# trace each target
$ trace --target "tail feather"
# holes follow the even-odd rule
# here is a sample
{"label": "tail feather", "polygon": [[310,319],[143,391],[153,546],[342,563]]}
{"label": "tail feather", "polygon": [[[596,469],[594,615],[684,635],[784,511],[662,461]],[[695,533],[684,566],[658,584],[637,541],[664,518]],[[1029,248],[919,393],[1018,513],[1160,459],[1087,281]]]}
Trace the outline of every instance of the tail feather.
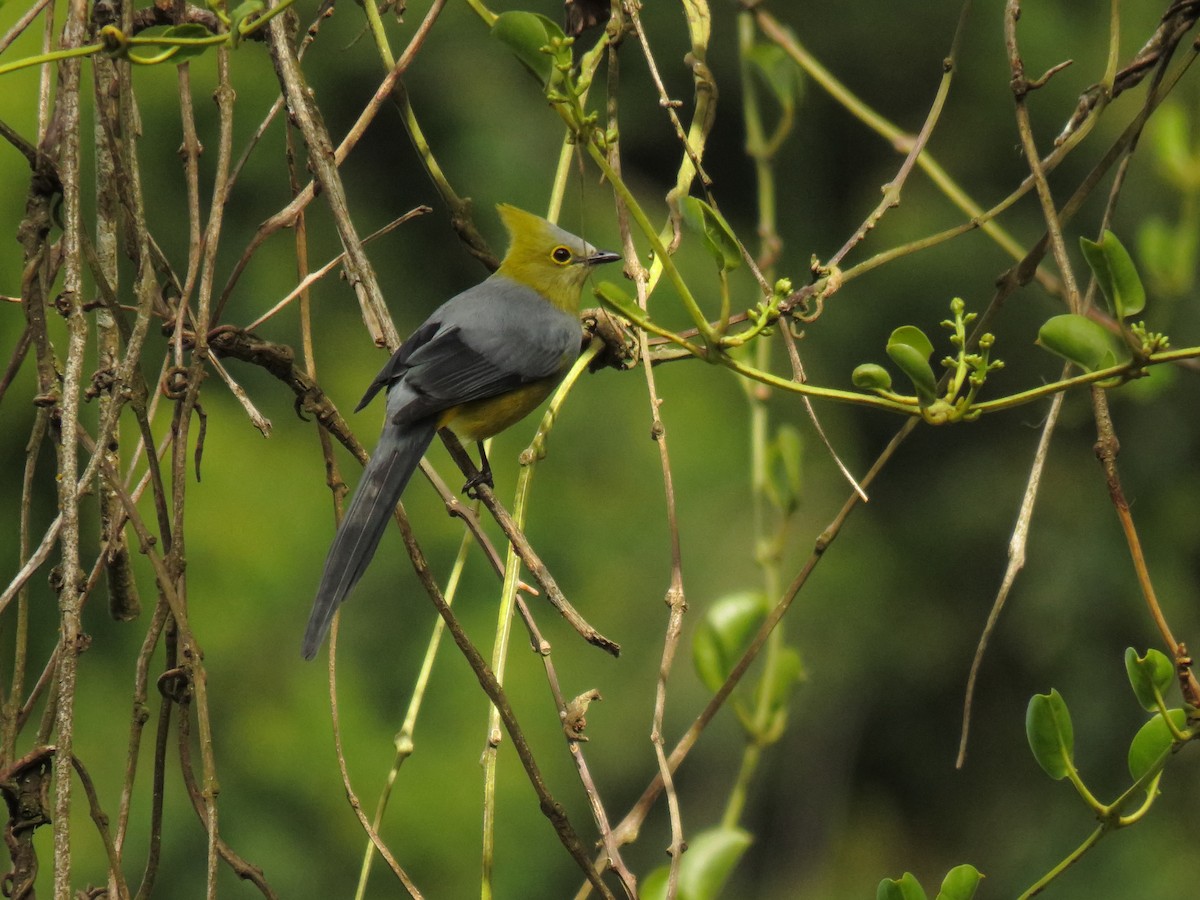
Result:
{"label": "tail feather", "polygon": [[368,463],[330,548],[303,641],[302,654],[305,659],[313,659],[329,628],[334,613],[352,590],[370,562],[402,493],[435,434],[437,423],[435,417],[425,421],[406,425],[402,431],[392,424],[386,426],[378,447]]}

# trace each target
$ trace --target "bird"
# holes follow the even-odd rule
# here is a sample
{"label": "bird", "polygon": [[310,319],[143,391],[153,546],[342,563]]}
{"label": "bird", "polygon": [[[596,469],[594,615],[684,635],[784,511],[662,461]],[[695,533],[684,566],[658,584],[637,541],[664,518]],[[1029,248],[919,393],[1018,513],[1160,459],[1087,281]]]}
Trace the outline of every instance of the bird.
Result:
{"label": "bird", "polygon": [[511,241],[499,268],[485,280],[451,298],[432,313],[399,348],[372,381],[355,411],[363,409],[381,390],[386,391],[386,416],[380,440],[366,467],[330,547],[302,644],[303,658],[314,658],[328,631],[335,611],[348,597],[374,555],[393,510],[439,428],[448,427],[462,440],[479,442],[481,473],[463,487],[467,493],[480,483],[491,483],[491,473],[482,442],[508,428],[539,406],[578,357],[582,345],[579,306],[584,281],[595,266],[620,260],[620,254],[599,249],[547,220],[511,205],[501,204],[496,207]]}

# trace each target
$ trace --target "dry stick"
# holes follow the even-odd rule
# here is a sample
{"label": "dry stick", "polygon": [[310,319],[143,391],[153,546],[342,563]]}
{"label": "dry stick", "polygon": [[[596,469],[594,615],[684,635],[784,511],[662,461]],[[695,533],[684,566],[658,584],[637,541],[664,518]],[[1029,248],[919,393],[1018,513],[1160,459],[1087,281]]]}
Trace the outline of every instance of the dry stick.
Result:
{"label": "dry stick", "polygon": [[[52,213],[61,189],[60,180],[48,155],[34,152],[29,156],[32,176],[26,196],[25,214],[17,230],[22,249],[21,297],[30,343],[34,347],[37,378],[36,413],[26,450],[20,505],[19,559],[25,559],[29,551],[35,478],[41,445],[49,429],[52,405],[58,396],[57,365],[49,338],[46,317],[49,307],[48,296],[55,277],[49,243],[54,217]],[[27,591],[18,590],[11,693],[4,704],[0,751],[8,760],[15,756],[17,738],[33,704],[21,705],[27,667],[29,623]],[[49,118],[48,93],[43,92],[38,109],[39,136],[46,132]],[[53,14],[46,16],[42,49],[48,49],[53,40]],[[49,686],[49,674],[45,671],[34,694]],[[50,67],[45,66],[41,74],[43,83],[48,79]],[[56,654],[48,665],[56,665]]]}
{"label": "dry stick", "polygon": [[[181,708],[178,731],[178,748],[181,771],[186,790],[199,820],[208,828],[210,821],[208,788],[196,784],[193,762],[191,758],[191,718],[188,713],[191,706],[191,696],[186,693],[179,698],[170,698],[169,702],[177,702]],[[231,849],[224,839],[210,831],[209,842],[219,856],[239,878],[252,882],[268,900],[278,900],[278,896],[266,881],[262,869],[251,864]],[[210,892],[215,896],[215,890]]]}
{"label": "dry stick", "polygon": [[[469,253],[477,258],[490,270],[495,270],[499,263],[476,228],[472,219],[470,202],[460,197],[449,183],[430,147],[412,108],[404,82],[397,79],[392,87],[391,98],[396,106],[409,139],[423,166],[450,213],[450,223]],[[384,68],[388,70],[396,68],[379,11],[373,4],[362,4],[368,25]],[[415,46],[422,38],[421,32],[432,26],[433,20],[440,12],[446,0],[434,0],[426,17],[404,55],[411,57],[417,51]]]}
{"label": "dry stick", "polygon": [[9,30],[0,41],[0,55],[16,40],[20,37],[38,15],[53,0],[38,0],[29,7]]}
{"label": "dry stick", "polygon": [[600,834],[606,867],[616,873],[628,898],[637,898],[636,877],[623,861],[619,848],[613,838],[608,817],[580,744],[587,739],[582,736],[583,722],[570,723],[567,703],[562,693],[556,670],[551,659],[551,646],[543,637],[532,614],[523,598],[518,594],[516,598],[516,607],[529,633],[531,649],[542,659],[548,685],[564,726],[564,734]]}
{"label": "dry stick", "polygon": [[[203,235],[198,279],[196,321],[204,322],[208,319],[216,261],[227,198],[228,176],[232,154],[234,92],[229,80],[229,49],[221,45],[216,54],[218,84],[213,96],[218,108],[218,151],[207,223]],[[173,496],[174,526],[168,566],[178,576],[181,587],[187,586],[183,578],[185,490],[187,479],[186,455],[192,412],[199,409],[199,393],[209,355],[206,333],[202,329],[196,334],[191,363],[186,374],[186,387],[175,409],[175,440],[173,458]],[[216,900],[218,864],[222,856],[217,799],[218,788],[211,724],[207,699],[207,674],[200,654],[189,655],[189,645],[184,641],[184,663],[190,670],[199,735],[207,841],[206,874],[207,896]],[[180,318],[191,311],[186,299],[180,303]],[[182,344],[182,327],[176,332],[177,348]]]}
{"label": "dry stick", "polygon": [[[1195,47],[1191,57],[1169,81],[1165,79],[1167,66],[1178,43],[1179,37],[1168,47],[1159,49],[1154,58],[1158,65],[1156,76],[1143,108],[1086,177],[1058,214],[1059,223],[1064,224],[1072,218],[1117,158],[1128,160],[1127,150],[1133,146],[1148,117],[1175,85],[1196,57]],[[1019,530],[1028,528],[1026,504],[1032,503],[1036,489],[1034,481],[1042,464],[1042,444],[1038,452],[1009,550],[1010,561],[973,659],[964,701],[964,715],[956,766],[961,768],[965,761],[965,752],[977,675],[987,643],[1017,572],[1023,564],[1025,535],[1020,536],[1019,556],[1016,551]],[[982,333],[1008,293],[1027,283],[1044,255],[1049,239],[1048,231],[1020,263],[999,280],[997,293],[977,325],[971,337],[971,344]],[[1054,398],[1050,415],[1054,418],[1061,403],[1061,393]],[[1077,122],[1070,133],[1079,134]],[[1044,167],[1058,149],[1043,161]],[[1112,186],[1115,193],[1120,176]],[[1113,192],[1109,208],[1116,199]],[[1043,444],[1048,437],[1043,433]]]}
{"label": "dry stick", "polygon": [[[104,294],[111,290],[114,303],[120,275],[118,265],[121,181],[119,177],[118,141],[113,139],[113,127],[119,120],[119,104],[131,99],[121,94],[117,67],[127,65],[100,55],[93,59],[93,72],[95,119],[93,125],[96,147],[96,227],[94,268],[98,269],[97,280],[105,285]],[[110,614],[116,621],[129,621],[141,612],[124,533],[117,524],[121,514],[117,503],[101,477],[95,487],[99,500],[99,528],[107,549],[103,554]],[[122,337],[122,325],[128,333],[128,325],[115,309],[105,308],[96,313],[97,363],[100,371],[110,374],[110,385],[115,385]],[[112,434],[98,442],[115,471],[120,471],[120,432],[114,428]],[[110,390],[100,390],[98,397],[98,415],[101,422],[106,421],[113,406],[121,402]],[[132,3],[123,3],[121,7],[122,16],[132,22]],[[101,7],[95,11],[95,26],[101,25]]]}
{"label": "dry stick", "polygon": [[[23,727],[21,696],[25,688],[28,649],[29,621],[28,591],[17,589],[18,600],[13,642],[13,664],[8,696],[0,707],[0,759],[11,760],[16,757],[17,738]],[[42,442],[48,430],[50,415],[48,409],[42,408],[37,411],[27,450],[23,473],[19,518],[18,559],[25,559],[29,554],[34,476]],[[5,604],[0,601],[0,615]],[[46,554],[49,554],[50,545],[46,545]]]}
{"label": "dry stick", "polygon": [[1097,428],[1096,454],[1103,470],[1110,497],[1127,542],[1138,583],[1149,611],[1174,663],[1185,703],[1194,708],[1200,705],[1200,687],[1191,668],[1192,663],[1185,645],[1175,639],[1159,604],[1129,505],[1124,493],[1117,464],[1119,446],[1108,407],[1107,396],[1103,390],[1093,387],[1091,393]]}
{"label": "dry stick", "polygon": [[[288,107],[304,139],[308,152],[308,159],[327,202],[347,257],[346,267],[349,279],[358,298],[364,319],[375,343],[380,346],[394,347],[399,344],[399,338],[389,314],[372,266],[351,218],[343,185],[337,167],[333,146],[319,109],[305,82],[291,45],[285,21],[287,15],[275,17],[266,28],[273,63],[281,86],[287,98]],[[268,8],[273,9],[277,4],[272,2]]]}
{"label": "dry stick", "polygon": [[[71,900],[71,849],[72,767],[75,701],[79,653],[82,649],[80,544],[78,443],[72,438],[78,426],[87,331],[83,305],[81,232],[82,226],[80,111],[81,61],[76,58],[61,62],[56,116],[59,128],[59,172],[63,189],[63,226],[62,249],[64,268],[63,295],[67,303],[68,349],[62,387],[61,414],[61,442],[58,449],[59,507],[62,515],[59,608],[62,649],[56,669],[57,689],[55,720],[57,751],[54,762],[55,784],[53,810],[53,890],[56,900]],[[61,41],[63,49],[82,46],[87,38],[87,3],[83,0],[70,0]]]}
{"label": "dry stick", "polygon": [[[0,593],[0,615],[6,609],[11,600],[19,595],[29,580],[49,557],[57,543],[63,520],[63,516],[61,512],[50,524],[34,552],[30,555],[4,591]],[[22,529],[23,540],[27,539],[27,533]],[[27,548],[23,547],[21,552],[23,557]]]}
{"label": "dry stick", "polygon": [[[511,630],[512,606],[516,605],[529,631],[533,649],[541,656],[547,679],[567,741],[611,867],[618,873],[623,887],[629,897],[636,897],[636,879],[624,864],[612,838],[608,818],[580,747],[584,723],[582,711],[572,713],[562,695],[556,672],[550,657],[550,645],[542,637],[526,604],[519,594],[521,560],[510,546],[506,562],[503,598],[500,605],[498,627],[493,652],[493,667],[498,680],[502,683]],[[520,455],[521,469],[514,500],[514,520],[519,526],[525,523],[536,465],[545,455],[549,435],[570,392],[579,378],[604,346],[601,340],[593,338],[557,388],[530,444]],[[484,752],[484,880],[487,891],[492,889],[492,864],[494,855],[496,762],[500,737],[498,714],[492,706],[489,711],[487,747]]]}
{"label": "dry stick", "polygon": [[[435,658],[445,631],[445,622],[440,618],[436,618],[411,695],[404,719],[394,741],[395,755],[379,797],[371,824],[376,831],[380,828],[402,765],[415,751],[415,733],[417,720],[425,700]],[[471,540],[469,534],[463,534],[447,582],[446,597],[449,604],[453,603],[464,567]],[[360,869],[354,900],[364,900],[374,856],[374,843],[368,839]]]}
{"label": "dry stick", "polygon": [[[974,693],[978,675],[989,640],[997,624],[1000,614],[1018,574],[1024,568],[1030,523],[1042,476],[1046,465],[1051,438],[1054,433],[1065,394],[1059,393],[1054,396],[1042,430],[1016,522],[1009,541],[1007,566],[974,655],[967,681],[959,746],[955,766],[961,769],[965,762]],[[1070,367],[1066,365],[1060,377],[1066,377]]]}
{"label": "dry stick", "polygon": [[[620,644],[606,637],[589,624],[567,600],[546,566],[507,510],[497,499],[492,488],[485,484],[479,484],[474,490],[479,498],[489,510],[525,566],[546,592],[547,599],[585,640],[616,657],[620,655]],[[445,429],[439,433],[456,464],[471,480],[479,473],[474,462],[453,433]]]}
{"label": "dry stick", "polygon": [[[1122,488],[1117,460],[1120,447],[1110,415],[1107,395],[1102,389],[1092,386],[1091,396],[1097,428],[1096,454],[1104,472],[1107,487],[1128,545],[1138,582],[1149,611],[1173,660],[1184,699],[1192,708],[1200,704],[1200,688],[1191,667],[1192,663],[1185,645],[1176,641],[1158,602],[1130,509]],[[1137,140],[1136,135],[1123,159],[1112,186],[1101,229],[1108,227],[1127,173],[1132,152]],[[1163,66],[1157,66],[1147,103],[1153,100],[1164,73]],[[1089,285],[1088,298],[1090,299],[1096,287],[1096,280],[1093,276]]]}
{"label": "dry stick", "polygon": [[[299,282],[292,290],[268,310],[244,328],[245,331],[252,332],[289,305],[298,297],[307,302],[309,288],[325,276],[336,267],[344,263],[347,255],[343,252],[334,257],[315,271],[311,272],[305,267],[299,274]],[[418,216],[427,214],[433,211],[431,207],[421,204],[362,239],[365,245],[391,232],[399,226]],[[304,213],[303,209],[298,212],[296,225],[298,233],[304,226]],[[306,367],[311,375],[315,378],[315,373],[311,366],[311,359],[306,352]]]}
{"label": "dry stick", "polygon": [[[863,502],[869,502],[869,497],[837,453],[823,427],[809,397],[802,395],[800,399],[819,438],[827,450],[831,459],[849,485],[858,493]],[[802,383],[808,380],[799,355],[796,338],[789,324],[786,321],[780,329],[791,367],[793,380]]]}
{"label": "dry stick", "polygon": [[1008,52],[1018,131],[1047,226],[1051,249],[1063,280],[1067,303],[1071,312],[1079,313],[1081,302],[1071,263],[1067,253],[1056,208],[1033,136],[1028,109],[1025,99],[1029,92],[1045,84],[1061,67],[1054,67],[1034,82],[1029,81],[1024,75],[1024,64],[1019,52],[1016,35],[1016,23],[1020,16],[1020,0],[1006,0],[1004,23],[1005,42]]}
{"label": "dry stick", "polygon": [[[359,817],[371,843],[377,848],[396,876],[414,898],[421,896],[415,885],[379,836],[376,824],[367,822],[351,783],[343,749],[336,691],[336,642],[338,623],[336,617],[331,632],[328,668],[331,712],[336,754],[344,786],[352,808]],[[317,368],[312,337],[311,298],[308,288],[311,283],[309,270],[306,217],[302,207],[296,215],[295,243],[300,284],[291,296],[299,295],[303,354],[307,373],[315,380]],[[326,465],[327,479],[333,491],[335,522],[341,523],[342,503],[346,490],[334,457],[328,429],[319,424],[318,433]],[[289,124],[285,137],[289,183],[294,197],[300,190],[296,173],[293,129]],[[317,272],[317,277],[345,258],[344,252],[331,265]],[[389,230],[408,218],[411,213],[385,228]],[[366,453],[359,447],[359,452],[364,462]],[[366,239],[386,232],[382,229]]]}
{"label": "dry stick", "polygon": [[[658,447],[662,472],[670,540],[670,580],[665,599],[669,613],[656,685],[650,738],[659,768],[659,776],[666,790],[671,828],[671,842],[667,850],[671,858],[667,891],[668,898],[676,895],[682,856],[686,848],[678,798],[673,784],[672,771],[664,751],[663,723],[666,701],[666,686],[682,630],[683,616],[687,609],[686,595],[683,586],[681,545],[672,471],[660,409],[662,401],[657,394],[656,381],[647,350],[647,336],[643,330],[638,335],[651,416],[651,435]],[[638,259],[633,243],[627,216],[622,206],[620,220],[627,267],[635,281],[638,302],[643,310],[647,309],[647,272]],[[621,163],[614,149],[609,153],[615,169]]]}
{"label": "dry stick", "polygon": [[[667,897],[676,897],[682,855],[686,848],[678,798],[673,784],[672,773],[664,752],[663,723],[665,712],[667,683],[682,631],[683,615],[688,610],[683,584],[679,526],[673,479],[666,439],[666,430],[660,414],[661,401],[658,396],[652,367],[646,351],[645,332],[640,332],[641,348],[652,422],[651,434],[659,449],[671,547],[671,570],[670,583],[665,599],[669,614],[657,680],[650,738],[667,795],[672,838],[667,851],[671,858]],[[646,298],[644,277],[636,281],[640,304],[645,308]]]}
{"label": "dry stick", "polygon": [[332,626],[328,662],[328,677],[336,757],[349,804],[372,843],[400,881],[413,900],[420,900],[423,896],[412,880],[394,857],[366,815],[356,793],[353,789],[345,757],[340,724],[340,716],[336,690],[336,633],[339,625],[336,616]]}
{"label": "dry stick", "polygon": [[883,187],[884,197],[858,229],[826,264],[830,268],[838,266],[840,262],[878,223],[889,209],[899,206],[902,189],[929,140],[942,112],[952,81],[957,61],[960,44],[971,5],[970,0],[966,0],[962,5],[949,53],[943,63],[943,74],[934,100],[919,133],[895,177]]}
{"label": "dry stick", "polygon": [[[153,761],[151,802],[147,858],[136,900],[149,900],[156,882],[161,855],[163,812],[165,796],[166,764],[172,708],[175,704],[160,691],[159,696],[159,713],[156,725]],[[170,617],[168,603],[160,588],[159,605],[164,611],[164,671],[174,668],[177,660],[176,624]]]}
{"label": "dry stick", "polygon": [[[232,167],[229,176],[229,182],[231,186],[237,182],[242,171],[269,128],[284,106],[284,97],[280,93],[244,147],[241,154]],[[317,18],[311,22],[297,51],[297,60],[302,61],[307,49],[317,37],[321,21],[332,16],[334,12],[333,4],[322,4],[318,11]],[[294,148],[286,136],[289,167],[289,179],[292,183],[291,193],[294,198],[299,192],[299,185],[295,183],[293,167],[294,163]],[[290,125],[284,133],[290,135]],[[220,319],[220,309],[215,318]]]}
{"label": "dry stick", "polygon": [[[397,87],[400,79],[421,47],[446,0],[435,0],[404,52],[385,78],[333,155],[334,165],[340,166],[362,136],[384,103]],[[292,226],[301,211],[314,199],[318,180],[309,183],[281,210],[266,220],[251,239],[241,257],[235,265],[215,307],[213,324],[219,320],[236,283],[254,253],[268,237],[281,229]],[[399,343],[397,339],[386,345],[392,349]],[[271,27],[279,27],[279,23],[272,23]]]}
{"label": "dry stick", "polygon": [[[173,556],[182,542],[176,542],[170,549],[167,559],[160,558],[153,550],[154,540],[141,517],[134,500],[119,479],[119,475],[106,465],[102,456],[97,456],[101,461],[101,469],[112,485],[139,539],[141,551],[154,569],[157,584],[163,598],[169,607],[182,640],[181,652],[184,666],[190,676],[189,685],[194,694],[200,731],[199,735],[205,778],[213,780],[205,785],[205,799],[209,809],[207,825],[214,826],[215,790],[214,764],[212,758],[212,741],[202,653],[191,632],[184,598],[175,583],[175,577],[170,567],[174,562]],[[90,453],[95,454],[95,443],[82,427],[77,425],[78,439]],[[218,849],[216,836],[210,831],[208,840],[214,851]],[[186,461],[175,464],[186,471]],[[215,888],[215,882],[209,881],[210,894]]]}
{"label": "dry stick", "polygon": [[503,689],[483,657],[473,645],[446,602],[406,519],[400,522],[405,544],[417,575],[486,694],[496,708],[539,800],[540,809],[553,826],[560,841],[594,887],[608,900],[616,900],[588,858],[587,850],[570,822],[565,810],[550,792]]}
{"label": "dry stick", "polygon": [[198,280],[203,246],[200,204],[199,171],[198,159],[203,151],[196,129],[192,99],[189,63],[177,67],[181,124],[183,133],[183,140],[179,151],[183,161],[188,214],[188,257],[184,280],[177,303],[172,344],[175,349],[175,365],[182,365],[183,316],[188,308]]}
{"label": "dry stick", "polygon": [[108,827],[108,817],[101,808],[94,784],[87,770],[80,759],[73,755],[71,761],[87,797],[91,818],[96,826],[108,858],[110,881],[106,896],[111,897],[115,894],[119,900],[129,900],[130,895],[128,886],[121,872],[119,856]]}
{"label": "dry stick", "polygon": [[[661,400],[658,396],[645,332],[639,330],[637,338],[644,371],[651,418],[651,436],[658,446],[670,535],[671,573],[665,600],[669,610],[656,686],[650,737],[659,770],[658,781],[666,790],[672,839],[667,850],[671,858],[666,893],[667,897],[676,897],[683,854],[686,847],[678,798],[672,778],[673,769],[665,756],[663,730],[666,700],[666,685],[677,649],[687,605],[682,575],[682,557],[672,471],[664,426],[660,414]],[[693,40],[694,75],[697,101],[691,134],[685,134],[662,85],[651,52],[632,4],[624,7],[639,35],[647,62],[655,76],[664,106],[668,111],[685,151],[672,196],[685,194],[696,175],[707,185],[700,161],[712,119],[716,90],[703,61],[707,32],[689,19],[689,33]],[[627,204],[618,199],[617,210],[627,273],[635,280],[638,306],[647,311],[650,274],[641,264],[632,237]],[[619,70],[616,48],[609,48],[609,125],[616,126],[616,86]],[[619,180],[622,171],[618,146],[611,144],[605,162]],[[621,845],[619,825],[608,840],[614,845]],[[676,199],[672,206],[673,227],[678,235]],[[689,16],[700,11],[691,7]]]}
{"label": "dry stick", "polygon": [[123,847],[127,830],[134,786],[140,755],[141,738],[150,714],[148,685],[150,663],[168,618],[168,608],[160,598],[156,604],[135,663],[135,673],[130,716],[130,729],[125,771],[118,811],[117,828],[114,840],[119,854]]}
{"label": "dry stick", "polygon": [[[726,680],[706,705],[674,748],[668,758],[669,771],[674,772],[686,757],[705,728],[724,704],[746,671],[752,663],[828,548],[838,536],[847,518],[861,501],[857,493],[852,493],[834,518],[817,539],[812,553],[756,634]],[[629,843],[636,839],[639,830],[664,785],[660,773],[651,782],[630,811],[614,830],[614,837],[621,843]],[[863,488],[868,487],[919,422],[915,419],[908,419],[895,434],[861,481]]]}

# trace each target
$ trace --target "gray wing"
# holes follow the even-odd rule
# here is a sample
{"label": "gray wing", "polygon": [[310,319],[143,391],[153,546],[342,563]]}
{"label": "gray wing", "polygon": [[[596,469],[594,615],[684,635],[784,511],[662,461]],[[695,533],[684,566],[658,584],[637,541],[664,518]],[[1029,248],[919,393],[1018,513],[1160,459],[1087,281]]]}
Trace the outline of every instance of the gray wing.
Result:
{"label": "gray wing", "polygon": [[380,389],[404,381],[403,403],[391,412],[395,421],[415,421],[467,402],[506,393],[528,383],[556,375],[577,355],[582,341],[578,319],[546,302],[533,290],[502,276],[495,276],[449,300],[423,323],[392,357],[372,383],[358,408],[364,406]]}

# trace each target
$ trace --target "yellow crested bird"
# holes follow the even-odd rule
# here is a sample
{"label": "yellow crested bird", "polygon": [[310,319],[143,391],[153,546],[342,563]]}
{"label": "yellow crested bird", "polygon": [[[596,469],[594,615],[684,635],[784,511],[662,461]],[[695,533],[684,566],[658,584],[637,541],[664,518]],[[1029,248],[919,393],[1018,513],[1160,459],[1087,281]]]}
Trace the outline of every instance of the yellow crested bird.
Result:
{"label": "yellow crested bird", "polygon": [[439,427],[448,427],[463,440],[480,442],[481,480],[490,482],[490,469],[481,442],[502,431],[537,408],[577,358],[581,345],[579,303],[583,284],[593,266],[621,259],[619,254],[598,250],[582,239],[533,214],[502,203],[497,209],[510,235],[510,246],[498,270],[483,282],[449,299],[412,333],[371,383],[355,411],[361,410],[381,389],[386,389],[386,418],[378,445],[367,466],[330,547],[302,646],[303,657],[313,659],[328,630],[335,611],[350,593],[371,560],[397,502]]}

